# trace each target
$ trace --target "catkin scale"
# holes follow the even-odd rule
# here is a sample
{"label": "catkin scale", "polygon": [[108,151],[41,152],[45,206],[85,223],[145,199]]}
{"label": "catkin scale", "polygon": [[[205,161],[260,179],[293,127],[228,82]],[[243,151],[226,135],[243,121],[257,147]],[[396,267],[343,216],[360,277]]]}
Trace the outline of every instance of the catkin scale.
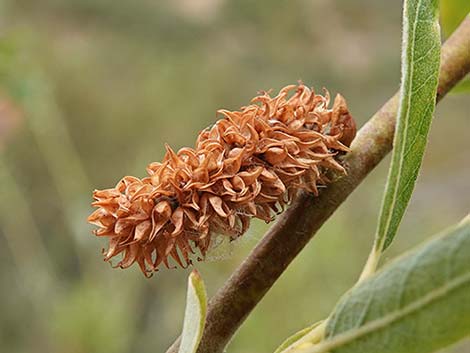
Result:
{"label": "catkin scale", "polygon": [[99,208],[88,217],[88,221],[98,227],[93,234],[109,237],[109,248],[103,251],[106,262],[123,252],[122,260],[117,263],[117,267],[126,268],[137,262],[145,275],[149,276],[161,266],[171,267],[168,259],[172,258],[180,267],[187,267],[195,255],[204,258],[216,235],[227,236],[234,240],[246,232],[253,217],[269,222],[289,204],[300,189],[318,195],[318,186],[328,184],[330,170],[344,175],[345,170],[337,159],[338,154],[346,152],[356,133],[355,123],[348,110],[344,99],[338,94],[330,110],[328,92],[323,96],[301,84],[284,87],[275,98],[264,92],[254,98],[251,104],[237,111],[219,110],[221,117],[215,124],[199,133],[195,148],[183,148],[176,152],[167,145],[164,161],[151,163],[147,168],[148,176],[142,179],[126,175],[114,188],[94,191],[92,206]]}

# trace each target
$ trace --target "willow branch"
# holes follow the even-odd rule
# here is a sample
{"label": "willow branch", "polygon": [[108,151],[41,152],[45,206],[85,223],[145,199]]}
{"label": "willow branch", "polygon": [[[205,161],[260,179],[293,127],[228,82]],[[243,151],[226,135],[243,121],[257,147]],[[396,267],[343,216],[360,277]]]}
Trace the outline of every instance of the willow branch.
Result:
{"label": "willow branch", "polygon": [[[348,175],[331,184],[316,197],[306,193],[300,195],[267,233],[244,261],[209,302],[206,324],[198,353],[217,353],[222,352],[240,325],[288,266],[324,223],[362,181],[391,150],[399,97],[397,93],[361,128],[351,147],[351,151],[343,160],[348,171]],[[467,17],[443,46],[437,99],[439,100],[460,80],[470,71],[470,17]],[[179,343],[179,339],[168,349],[167,353],[176,353]]]}

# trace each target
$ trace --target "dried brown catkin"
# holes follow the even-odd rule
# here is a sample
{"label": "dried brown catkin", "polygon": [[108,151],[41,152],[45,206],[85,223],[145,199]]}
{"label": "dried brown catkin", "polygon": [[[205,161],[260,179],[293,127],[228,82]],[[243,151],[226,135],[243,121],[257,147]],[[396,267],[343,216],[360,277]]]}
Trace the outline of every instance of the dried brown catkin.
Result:
{"label": "dried brown catkin", "polygon": [[288,205],[299,189],[318,194],[317,186],[328,183],[327,175],[329,170],[345,173],[343,166],[335,159],[340,152],[347,152],[356,131],[355,125],[342,96],[337,95],[330,110],[328,92],[323,96],[301,84],[284,87],[275,98],[264,92],[252,100],[252,104],[235,111],[218,110],[222,118],[199,134],[195,148],[183,148],[175,153],[169,146],[162,162],[151,163],[147,169],[149,176],[142,179],[126,175],[114,188],[94,191],[92,205],[98,208],[87,220],[99,227],[93,234],[109,237],[109,248],[103,253],[106,261],[123,252],[123,259],[116,265],[124,269],[136,262],[147,277],[163,263],[168,268],[170,256],[182,267],[188,266],[196,249],[204,258],[215,236],[220,234],[234,239],[245,233],[253,216],[269,222]]}

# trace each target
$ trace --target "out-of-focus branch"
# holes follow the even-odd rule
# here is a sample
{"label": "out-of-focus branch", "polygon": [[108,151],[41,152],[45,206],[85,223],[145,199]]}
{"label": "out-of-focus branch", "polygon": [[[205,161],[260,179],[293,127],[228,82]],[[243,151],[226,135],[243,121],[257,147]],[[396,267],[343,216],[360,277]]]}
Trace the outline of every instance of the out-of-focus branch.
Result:
{"label": "out-of-focus branch", "polygon": [[[198,353],[221,353],[243,321],[321,226],[368,174],[391,150],[398,103],[398,94],[396,94],[362,127],[344,160],[348,175],[331,184],[316,197],[305,193],[301,194],[268,232],[247,258],[235,271],[220,290],[216,293],[209,303],[206,325]],[[443,46],[438,91],[438,101],[460,80],[470,71],[470,16],[464,20],[460,26]],[[179,339],[168,349],[167,353],[174,353],[178,351]]]}

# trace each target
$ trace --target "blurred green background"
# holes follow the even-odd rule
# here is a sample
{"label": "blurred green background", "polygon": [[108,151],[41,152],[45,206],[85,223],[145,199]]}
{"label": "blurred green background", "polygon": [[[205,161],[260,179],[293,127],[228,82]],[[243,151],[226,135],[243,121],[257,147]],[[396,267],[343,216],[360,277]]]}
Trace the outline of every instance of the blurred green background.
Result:
{"label": "blurred green background", "polygon": [[[165,1],[149,0],[0,0],[0,352],[67,352],[71,353],[116,352],[163,352],[181,331],[185,300],[187,270],[163,270],[147,281],[136,266],[127,270],[114,270],[102,260],[100,251],[106,240],[93,237],[87,221],[93,189],[111,187],[124,175],[144,176],[147,163],[162,159],[165,141],[175,148],[193,144],[198,132],[214,121],[217,108],[238,109],[261,89],[279,89],[300,79],[319,90],[325,85],[332,94],[343,93],[360,127],[399,87],[400,71],[401,1],[293,0],[276,1],[182,0]],[[355,282],[370,249],[388,166],[388,159],[377,168],[314,238],[253,312],[232,341],[228,353],[271,352],[286,336],[327,315],[343,292]],[[438,107],[422,172],[410,206],[393,247],[386,253],[386,261],[465,216],[470,209],[468,156],[470,96],[462,94],[448,95]],[[267,225],[257,222],[236,246],[213,256],[213,261],[197,264],[211,296],[261,238]],[[464,341],[446,352],[469,352],[470,343]]]}

